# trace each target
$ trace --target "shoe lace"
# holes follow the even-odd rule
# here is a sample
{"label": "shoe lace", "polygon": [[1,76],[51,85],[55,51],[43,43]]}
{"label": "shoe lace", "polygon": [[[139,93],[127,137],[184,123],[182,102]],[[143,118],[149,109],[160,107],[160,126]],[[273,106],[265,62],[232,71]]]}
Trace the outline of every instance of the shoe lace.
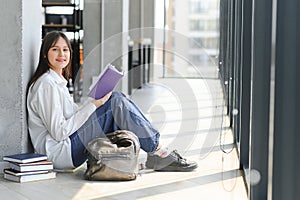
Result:
{"label": "shoe lace", "polygon": [[187,160],[181,156],[178,152],[177,150],[173,150],[174,155],[177,157],[178,161],[182,160],[185,161]]}

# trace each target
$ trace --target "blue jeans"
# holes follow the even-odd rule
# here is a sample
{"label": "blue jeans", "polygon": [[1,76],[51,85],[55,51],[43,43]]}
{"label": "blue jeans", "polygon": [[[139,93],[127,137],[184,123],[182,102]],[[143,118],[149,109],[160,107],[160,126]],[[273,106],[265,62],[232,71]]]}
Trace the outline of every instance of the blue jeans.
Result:
{"label": "blue jeans", "polygon": [[139,139],[140,144],[142,149],[146,152],[153,153],[156,149],[158,145],[159,141],[160,134],[159,133],[146,118],[138,107],[129,99],[125,97],[126,96],[119,92],[113,92],[111,97],[105,104],[98,108],[80,128],[70,136],[71,143],[72,159],[74,166],[77,167],[84,163],[87,159],[87,155],[85,151],[87,145],[89,141],[98,136],[112,132],[118,130],[128,130],[134,133]]}

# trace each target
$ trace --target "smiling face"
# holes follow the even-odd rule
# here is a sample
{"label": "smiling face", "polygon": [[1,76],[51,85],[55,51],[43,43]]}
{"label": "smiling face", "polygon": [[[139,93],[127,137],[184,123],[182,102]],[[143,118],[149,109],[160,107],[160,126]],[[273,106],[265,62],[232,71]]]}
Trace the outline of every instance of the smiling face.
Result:
{"label": "smiling face", "polygon": [[50,68],[59,74],[62,75],[62,72],[65,67],[69,64],[70,60],[70,50],[66,41],[61,37],[59,37],[57,41],[52,45],[48,52],[48,55],[47,55],[50,66]]}

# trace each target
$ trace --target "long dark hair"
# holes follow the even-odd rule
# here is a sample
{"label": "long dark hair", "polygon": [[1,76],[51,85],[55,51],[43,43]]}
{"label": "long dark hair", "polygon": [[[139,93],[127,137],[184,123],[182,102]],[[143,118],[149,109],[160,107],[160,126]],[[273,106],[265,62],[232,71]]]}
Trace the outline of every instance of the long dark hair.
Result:
{"label": "long dark hair", "polygon": [[29,82],[28,87],[29,87],[37,81],[43,74],[49,70],[50,66],[50,64],[48,58],[48,52],[50,48],[54,45],[60,37],[64,39],[66,42],[70,51],[70,60],[68,64],[63,70],[63,75],[67,80],[69,79],[71,74],[72,56],[72,48],[69,40],[65,34],[63,32],[59,31],[52,31],[48,33],[47,33],[44,38],[41,45],[38,65],[36,70]]}

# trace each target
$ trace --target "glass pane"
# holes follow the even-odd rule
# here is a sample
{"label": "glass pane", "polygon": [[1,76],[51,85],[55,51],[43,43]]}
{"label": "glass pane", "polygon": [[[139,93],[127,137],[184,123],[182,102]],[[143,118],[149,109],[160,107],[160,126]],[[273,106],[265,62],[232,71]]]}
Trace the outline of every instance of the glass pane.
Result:
{"label": "glass pane", "polygon": [[[217,76],[217,57],[219,50],[219,0],[166,0],[164,1],[156,0],[156,19],[161,19],[156,21],[156,28],[164,28],[164,43],[160,46],[166,51],[162,52],[157,52],[156,61],[158,62],[163,62],[164,70],[160,73],[163,73],[163,77],[175,77],[179,76],[184,77],[197,77],[201,76],[206,77]],[[164,15],[161,14],[165,11]]]}

